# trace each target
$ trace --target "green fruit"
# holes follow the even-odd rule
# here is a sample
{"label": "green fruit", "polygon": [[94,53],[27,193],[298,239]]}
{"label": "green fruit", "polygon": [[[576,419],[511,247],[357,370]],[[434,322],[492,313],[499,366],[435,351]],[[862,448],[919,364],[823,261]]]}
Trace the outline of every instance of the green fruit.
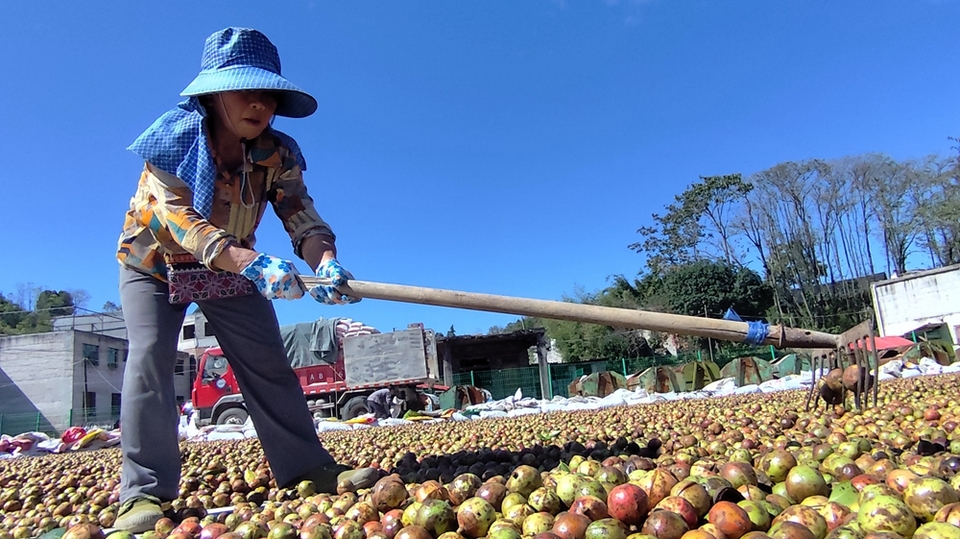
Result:
{"label": "green fruit", "polygon": [[507,494],[501,503],[501,512],[505,513],[512,507],[518,505],[523,505],[527,503],[527,500],[525,496],[516,492],[512,492]]}
{"label": "green fruit", "polygon": [[401,517],[401,522],[404,527],[409,526],[414,524],[419,510],[422,505],[422,502],[414,502],[407,506],[404,510]]}
{"label": "green fruit", "polygon": [[839,483],[834,484],[829,497],[829,500],[840,504],[848,508],[852,508],[858,501],[860,493],[856,489],[850,481],[844,481]]}
{"label": "green fruit", "polygon": [[863,539],[864,534],[851,526],[841,526],[834,529],[827,537],[827,539]]}
{"label": "green fruit", "polygon": [[515,530],[511,528],[507,527],[501,527],[494,530],[491,530],[487,536],[488,539],[522,539],[521,535]]}
{"label": "green fruit", "polygon": [[486,536],[491,525],[496,519],[496,512],[493,506],[483,499],[478,497],[474,497],[468,499],[457,508],[456,516],[460,529],[460,533],[469,538],[476,538]]}
{"label": "green fruit", "polygon": [[822,475],[818,470],[805,466],[796,466],[788,472],[785,482],[785,488],[790,498],[798,502],[802,502],[806,497],[817,495],[825,496],[829,494],[829,489]]}
{"label": "green fruit", "polygon": [[291,525],[284,522],[280,522],[273,526],[267,534],[267,539],[292,539],[297,537],[297,530]]}
{"label": "green fruit", "polygon": [[906,537],[911,537],[916,529],[916,518],[907,506],[899,499],[893,496],[878,495],[861,504],[856,522],[865,533],[882,532],[891,532],[898,533]]}
{"label": "green fruit", "polygon": [[960,501],[957,492],[946,482],[940,479],[931,477],[913,479],[907,486],[903,494],[903,501],[912,512],[923,521],[931,522],[939,509],[946,505]]}
{"label": "green fruit", "polygon": [[436,537],[448,531],[455,531],[457,519],[455,514],[448,502],[434,499],[429,499],[424,501],[417,512],[415,524],[422,527]]}
{"label": "green fruit", "polygon": [[557,481],[556,492],[563,503],[567,506],[571,505],[575,499],[579,496],[578,491],[579,484],[585,481],[583,477],[576,474],[563,474]]}
{"label": "green fruit", "polygon": [[314,482],[309,480],[302,480],[297,486],[297,493],[301,498],[305,498],[314,495],[316,492],[316,488]]}
{"label": "green fruit", "polygon": [[760,504],[767,502],[756,502],[749,500],[744,500],[737,503],[746,513],[752,524],[754,530],[766,530],[770,525],[772,517],[768,510]]}
{"label": "green fruit", "polygon": [[530,495],[533,491],[542,486],[542,481],[539,469],[527,465],[520,465],[511,474],[506,483],[507,489],[511,492],[515,492],[521,494],[525,498]]}
{"label": "green fruit", "polygon": [[561,505],[561,499],[554,490],[543,487],[541,487],[531,493],[527,501],[530,506],[537,511],[544,512],[555,515],[560,511]]}
{"label": "green fruit", "polygon": [[601,483],[592,479],[586,479],[577,487],[577,497],[586,496],[594,496],[602,500],[606,500],[608,493]]}
{"label": "green fruit", "polygon": [[960,527],[945,523],[926,523],[918,528],[912,539],[960,539]]}
{"label": "green fruit", "polygon": [[585,532],[585,539],[626,539],[628,533],[628,529],[623,523],[616,519],[610,518],[606,518],[589,523]]}
{"label": "green fruit", "polygon": [[760,469],[767,475],[771,482],[776,484],[784,481],[789,471],[797,465],[797,460],[790,452],[783,449],[777,449],[764,456],[760,463]]}
{"label": "green fruit", "polygon": [[521,528],[522,534],[525,536],[532,536],[541,533],[551,531],[555,520],[552,514],[544,512],[538,512],[526,517],[523,521]]}

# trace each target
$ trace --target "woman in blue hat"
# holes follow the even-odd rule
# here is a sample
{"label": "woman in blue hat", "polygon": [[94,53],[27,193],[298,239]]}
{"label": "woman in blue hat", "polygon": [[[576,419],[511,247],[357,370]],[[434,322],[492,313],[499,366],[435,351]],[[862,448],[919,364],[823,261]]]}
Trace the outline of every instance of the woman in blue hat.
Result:
{"label": "woman in blue hat", "polygon": [[[308,292],[321,303],[340,304],[358,301],[335,290],[352,276],[338,264],[334,233],[317,213],[301,178],[305,163],[295,140],[271,127],[273,115],[302,118],[316,111],[317,101],[281,76],[280,60],[275,47],[260,31],[229,27],[207,38],[200,73],[181,94],[189,98],[154,122],[129,148],[146,162],[119,241],[120,293],[130,343],[121,398],[122,480],[117,528],[136,532],[149,531],[164,514],[164,505],[178,496],[180,470],[174,376],[179,331],[188,305],[194,302],[203,311],[232,366],[277,485],[285,488],[305,479],[314,480],[319,491],[334,492],[339,481],[349,480],[358,487],[370,486],[379,476],[373,469],[354,470],[336,463],[320,443],[299,384],[288,362],[271,299],[299,299]],[[291,239],[294,253],[334,285],[305,289],[292,262],[255,251],[255,231],[267,207],[271,205]]]}

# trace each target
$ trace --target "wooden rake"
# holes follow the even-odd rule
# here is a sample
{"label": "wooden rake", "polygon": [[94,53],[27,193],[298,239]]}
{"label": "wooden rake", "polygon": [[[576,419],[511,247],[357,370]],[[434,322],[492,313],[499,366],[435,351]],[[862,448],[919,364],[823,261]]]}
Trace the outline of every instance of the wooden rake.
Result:
{"label": "wooden rake", "polygon": [[[466,309],[605,325],[622,328],[641,329],[745,343],[749,338],[756,344],[772,345],[778,348],[837,348],[839,335],[778,325],[763,326],[766,332],[757,333],[758,323],[704,318],[692,316],[516,297],[384,283],[351,280],[337,289],[342,293],[354,297]],[[307,288],[317,285],[330,285],[329,279],[301,275],[301,280]]]}

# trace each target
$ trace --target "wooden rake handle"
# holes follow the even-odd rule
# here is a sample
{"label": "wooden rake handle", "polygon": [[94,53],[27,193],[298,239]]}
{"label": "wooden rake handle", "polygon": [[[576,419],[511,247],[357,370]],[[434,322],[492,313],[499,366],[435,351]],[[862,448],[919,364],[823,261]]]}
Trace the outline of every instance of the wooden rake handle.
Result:
{"label": "wooden rake handle", "polygon": [[[342,293],[354,297],[439,306],[598,324],[622,328],[640,329],[744,343],[750,329],[750,323],[629,309],[459,291],[364,281],[351,280],[337,289]],[[773,345],[779,348],[837,348],[838,335],[771,324],[763,344]],[[301,280],[309,288],[316,285],[330,285],[330,280],[311,276],[301,276]]]}

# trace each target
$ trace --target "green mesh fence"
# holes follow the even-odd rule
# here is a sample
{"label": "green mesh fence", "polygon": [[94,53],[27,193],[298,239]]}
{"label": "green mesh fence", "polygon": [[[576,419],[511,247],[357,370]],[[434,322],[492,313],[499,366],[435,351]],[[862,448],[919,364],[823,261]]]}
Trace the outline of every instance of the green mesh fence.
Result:
{"label": "green mesh fence", "polygon": [[[692,361],[711,359],[710,353],[706,351],[682,353],[677,356],[663,356],[590,361],[549,365],[550,385],[551,394],[547,398],[554,396],[570,397],[568,388],[571,382],[584,376],[599,372],[612,371],[627,376],[641,372],[651,367],[680,365]],[[524,397],[543,398],[540,385],[538,366],[507,369],[463,372],[454,375],[454,385],[471,385],[489,390],[494,399],[500,399],[514,394],[517,388],[521,388]],[[756,357],[768,361],[776,359],[775,350],[772,346],[733,346],[713,353],[712,360],[721,368],[734,359],[741,357]]]}
{"label": "green mesh fence", "polygon": [[0,413],[0,434],[5,434],[13,436],[28,432],[41,432],[51,436],[59,436],[68,426],[97,427],[112,429],[119,418],[119,407],[99,411],[95,409],[73,409],[64,414],[44,414],[39,412],[19,413]]}
{"label": "green mesh fence", "polygon": [[482,388],[487,389],[495,400],[514,395],[517,389],[520,388],[524,397],[542,398],[539,376],[539,370],[537,366],[503,369],[488,371],[472,371],[454,374],[454,384],[459,385],[471,385]]}

